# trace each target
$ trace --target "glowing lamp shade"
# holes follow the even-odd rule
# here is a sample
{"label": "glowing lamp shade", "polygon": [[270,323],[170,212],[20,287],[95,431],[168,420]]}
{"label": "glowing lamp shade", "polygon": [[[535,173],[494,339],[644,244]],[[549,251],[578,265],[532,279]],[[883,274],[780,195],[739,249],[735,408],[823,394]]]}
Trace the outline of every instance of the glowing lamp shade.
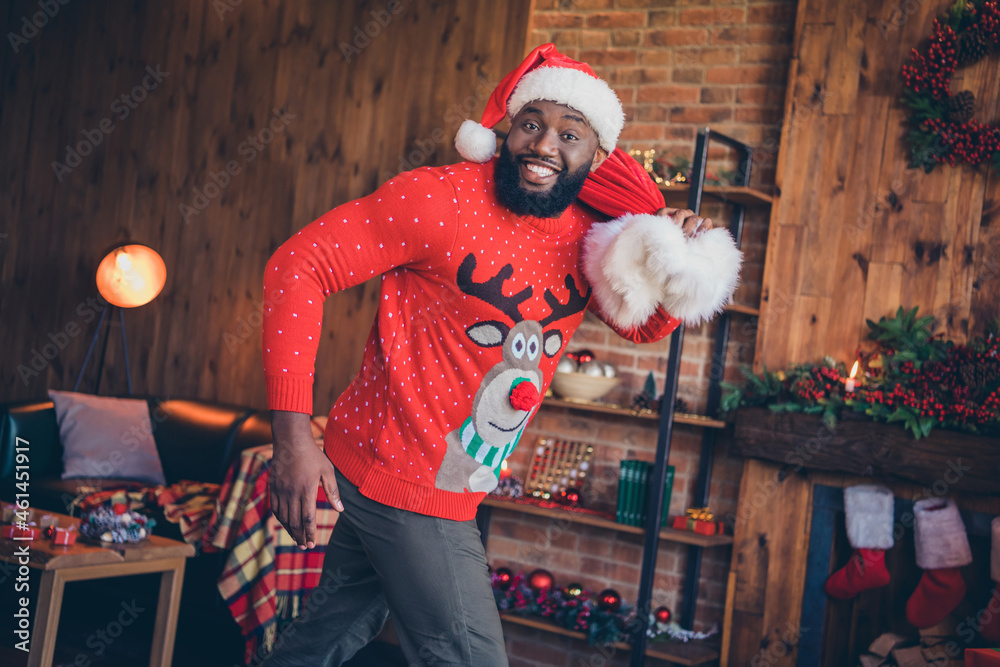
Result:
{"label": "glowing lamp shade", "polygon": [[103,298],[113,305],[123,308],[133,308],[147,304],[159,294],[165,284],[166,276],[166,269],[164,261],[154,250],[144,245],[133,244],[118,247],[111,251],[100,263],[97,270],[96,281],[98,289]]}

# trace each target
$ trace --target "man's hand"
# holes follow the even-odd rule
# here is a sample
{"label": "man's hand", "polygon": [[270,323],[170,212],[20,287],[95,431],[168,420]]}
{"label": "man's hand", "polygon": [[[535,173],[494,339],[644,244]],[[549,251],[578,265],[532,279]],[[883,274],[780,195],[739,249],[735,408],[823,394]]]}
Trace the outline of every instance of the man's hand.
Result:
{"label": "man's hand", "polygon": [[344,510],[337,487],[334,467],[321,448],[317,446],[311,430],[309,414],[273,410],[272,415],[272,431],[274,438],[274,445],[269,484],[271,510],[280,523],[302,549],[315,547],[316,520],[316,504],[318,485],[322,484],[328,499],[339,512]]}
{"label": "man's hand", "polygon": [[663,208],[657,211],[657,215],[669,217],[681,227],[685,235],[690,238],[701,232],[707,231],[713,228],[713,224],[711,219],[698,216],[692,211],[688,209]]}

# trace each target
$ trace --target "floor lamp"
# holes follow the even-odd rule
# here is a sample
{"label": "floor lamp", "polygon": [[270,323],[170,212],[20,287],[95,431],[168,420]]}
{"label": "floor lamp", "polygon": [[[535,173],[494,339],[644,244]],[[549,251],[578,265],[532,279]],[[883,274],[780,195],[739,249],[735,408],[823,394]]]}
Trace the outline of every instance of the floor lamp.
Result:
{"label": "floor lamp", "polygon": [[104,334],[94,395],[98,394],[106,355],[112,319],[116,310],[119,318],[129,396],[133,393],[123,309],[139,307],[152,301],[162,290],[166,279],[166,267],[161,257],[150,247],[140,244],[127,244],[116,247],[103,258],[97,269],[96,282],[99,293],[108,304],[102,310],[100,318],[84,359],[73,390],[77,392],[102,329]]}

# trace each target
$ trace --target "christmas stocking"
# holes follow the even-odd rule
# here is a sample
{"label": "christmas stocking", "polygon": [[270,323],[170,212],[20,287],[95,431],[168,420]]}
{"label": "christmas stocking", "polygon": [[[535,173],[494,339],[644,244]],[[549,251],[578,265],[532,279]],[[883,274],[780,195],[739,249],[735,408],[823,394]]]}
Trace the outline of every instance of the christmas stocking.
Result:
{"label": "christmas stocking", "polygon": [[907,602],[906,609],[907,620],[916,627],[921,629],[936,625],[958,606],[965,594],[966,587],[959,569],[973,561],[964,524],[953,499],[926,499],[914,503],[915,522],[914,529],[916,564],[925,571],[916,589]]}
{"label": "christmas stocking", "polygon": [[992,519],[991,570],[991,579],[997,583],[986,605],[985,609],[978,618],[981,623],[980,632],[984,639],[993,643],[1000,643],[1000,516]]}
{"label": "christmas stocking", "polygon": [[825,587],[828,596],[840,599],[853,598],[862,591],[888,585],[890,577],[884,563],[884,551],[894,545],[893,534],[894,500],[892,492],[885,486],[862,485],[844,488],[845,519],[848,539],[854,551],[848,563],[828,578]]}

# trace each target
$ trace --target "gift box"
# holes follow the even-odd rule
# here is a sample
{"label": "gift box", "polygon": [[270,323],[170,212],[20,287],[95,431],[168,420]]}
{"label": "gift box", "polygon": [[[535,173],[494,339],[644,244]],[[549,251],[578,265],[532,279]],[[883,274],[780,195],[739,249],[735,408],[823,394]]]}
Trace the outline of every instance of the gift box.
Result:
{"label": "gift box", "polygon": [[724,526],[723,522],[719,521],[708,521],[690,518],[690,517],[679,515],[673,518],[671,527],[677,530],[685,530],[708,536],[723,534]]}
{"label": "gift box", "polygon": [[50,537],[54,545],[58,545],[67,546],[75,544],[77,536],[77,532],[74,527],[66,528],[55,526],[51,526],[46,531],[46,536]]}
{"label": "gift box", "polygon": [[5,538],[19,540],[32,540],[38,538],[41,533],[37,527],[29,526],[22,528],[15,525],[5,525],[0,528],[0,537]]}
{"label": "gift box", "polygon": [[964,653],[964,661],[965,667],[1000,667],[1000,649],[966,649]]}

